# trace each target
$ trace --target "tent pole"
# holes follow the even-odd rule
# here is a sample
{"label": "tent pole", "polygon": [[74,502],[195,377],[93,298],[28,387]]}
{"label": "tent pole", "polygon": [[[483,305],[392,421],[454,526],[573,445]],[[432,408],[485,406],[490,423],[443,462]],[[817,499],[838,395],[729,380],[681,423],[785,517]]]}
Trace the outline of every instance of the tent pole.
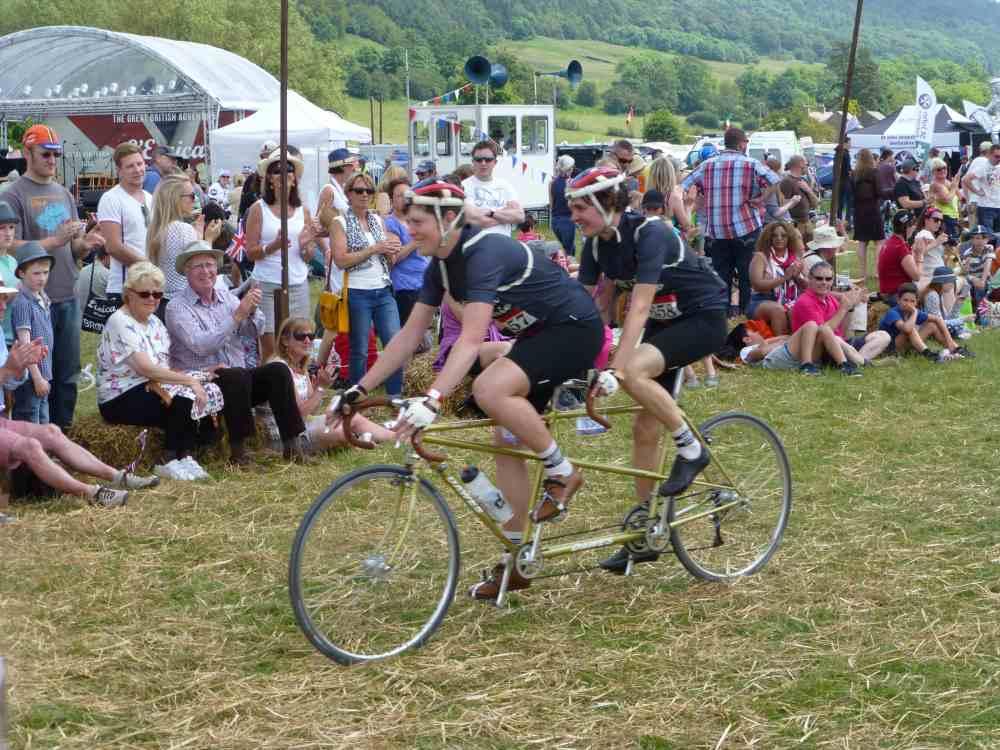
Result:
{"label": "tent pole", "polygon": [[275,339],[282,324],[289,314],[289,275],[288,224],[288,163],[287,159],[288,117],[287,105],[288,83],[288,0],[281,0],[280,39],[280,104],[279,127],[280,137],[279,141],[280,155],[280,192],[279,197],[281,238],[285,239],[281,247],[281,292],[274,295],[275,315]]}
{"label": "tent pole", "polygon": [[835,154],[833,192],[831,203],[831,219],[835,225],[840,206],[843,158],[845,158],[845,151],[843,147],[845,142],[849,103],[850,99],[860,27],[863,9],[863,0],[857,0],[853,31],[844,88],[839,137],[837,142],[839,147]]}

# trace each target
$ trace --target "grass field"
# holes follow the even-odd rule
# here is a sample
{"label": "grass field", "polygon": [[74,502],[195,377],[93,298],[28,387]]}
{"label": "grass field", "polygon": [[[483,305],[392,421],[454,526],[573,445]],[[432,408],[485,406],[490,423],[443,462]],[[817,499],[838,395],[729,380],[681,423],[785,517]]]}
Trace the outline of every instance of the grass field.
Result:
{"label": "grass field", "polygon": [[[910,359],[867,370],[862,380],[742,370],[723,373],[719,390],[687,392],[684,405],[697,420],[726,409],[748,410],[768,420],[783,437],[795,478],[792,517],[780,551],[760,574],[731,585],[693,581],[670,554],[626,580],[586,571],[540,582],[501,612],[458,596],[440,630],[422,650],[363,668],[338,668],[311,649],[293,622],[286,589],[286,565],[294,529],[316,495],[342,472],[372,461],[394,460],[394,451],[341,453],[309,468],[268,461],[249,473],[211,467],[213,479],[197,485],[173,483],[136,495],[126,510],[102,513],[71,501],[17,507],[18,524],[0,528],[0,653],[9,659],[13,749],[250,748],[634,748],[638,750],[761,748],[994,748],[1000,746],[1000,620],[1000,522],[997,515],[995,417],[989,396],[1000,359],[1000,334],[983,332],[969,342],[979,358],[940,366]],[[463,557],[460,593],[495,559],[496,547],[465,513],[458,513]],[[595,514],[609,499],[630,505],[628,487],[591,472],[567,523]],[[627,461],[630,427],[620,418],[611,433],[596,437],[565,436],[567,451]],[[93,391],[88,391],[80,411],[93,411]]]}

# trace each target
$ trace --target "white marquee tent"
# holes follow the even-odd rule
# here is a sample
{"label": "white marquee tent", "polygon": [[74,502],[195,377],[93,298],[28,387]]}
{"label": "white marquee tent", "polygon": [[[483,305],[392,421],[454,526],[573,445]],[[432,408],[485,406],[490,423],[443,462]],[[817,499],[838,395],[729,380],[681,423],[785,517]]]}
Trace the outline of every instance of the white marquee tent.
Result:
{"label": "white marquee tent", "polygon": [[[852,130],[849,134],[852,152],[865,148],[876,151],[885,146],[897,151],[914,149],[916,144],[917,105],[906,105],[897,112],[865,128]],[[932,146],[952,152],[960,148],[960,135],[963,130],[959,125],[974,125],[973,122],[947,105],[938,104],[935,114]]]}
{"label": "white marquee tent", "polygon": [[[323,110],[296,92],[289,90],[288,95],[288,143],[302,150],[305,167],[302,183],[303,198],[308,206],[314,206],[320,189],[327,181],[326,159],[328,152],[349,142],[371,143],[370,129],[347,121],[335,113]],[[212,168],[216,176],[221,169],[228,169],[235,174],[246,164],[256,168],[261,145],[268,140],[279,142],[280,100],[274,98],[249,117],[222,128],[211,130],[209,138]]]}

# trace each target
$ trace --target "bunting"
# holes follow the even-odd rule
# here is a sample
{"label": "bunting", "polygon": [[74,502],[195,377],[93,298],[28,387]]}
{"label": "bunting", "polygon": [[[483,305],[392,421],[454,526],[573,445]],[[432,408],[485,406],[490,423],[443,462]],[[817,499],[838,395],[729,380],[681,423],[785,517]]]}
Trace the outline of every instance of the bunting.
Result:
{"label": "bunting", "polygon": [[435,106],[452,101],[457,101],[463,92],[474,85],[470,82],[459,88],[428,100],[421,102],[419,106],[426,106],[433,105]]}

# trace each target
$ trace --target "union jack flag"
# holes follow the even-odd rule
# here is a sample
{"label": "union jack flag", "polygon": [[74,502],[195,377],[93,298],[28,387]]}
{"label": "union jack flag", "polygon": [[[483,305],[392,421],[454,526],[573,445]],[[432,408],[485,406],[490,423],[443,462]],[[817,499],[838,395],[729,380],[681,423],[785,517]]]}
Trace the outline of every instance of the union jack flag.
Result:
{"label": "union jack flag", "polygon": [[226,251],[226,255],[238,262],[242,260],[245,252],[245,231],[243,223],[241,222],[237,233],[234,237],[230,245]]}

